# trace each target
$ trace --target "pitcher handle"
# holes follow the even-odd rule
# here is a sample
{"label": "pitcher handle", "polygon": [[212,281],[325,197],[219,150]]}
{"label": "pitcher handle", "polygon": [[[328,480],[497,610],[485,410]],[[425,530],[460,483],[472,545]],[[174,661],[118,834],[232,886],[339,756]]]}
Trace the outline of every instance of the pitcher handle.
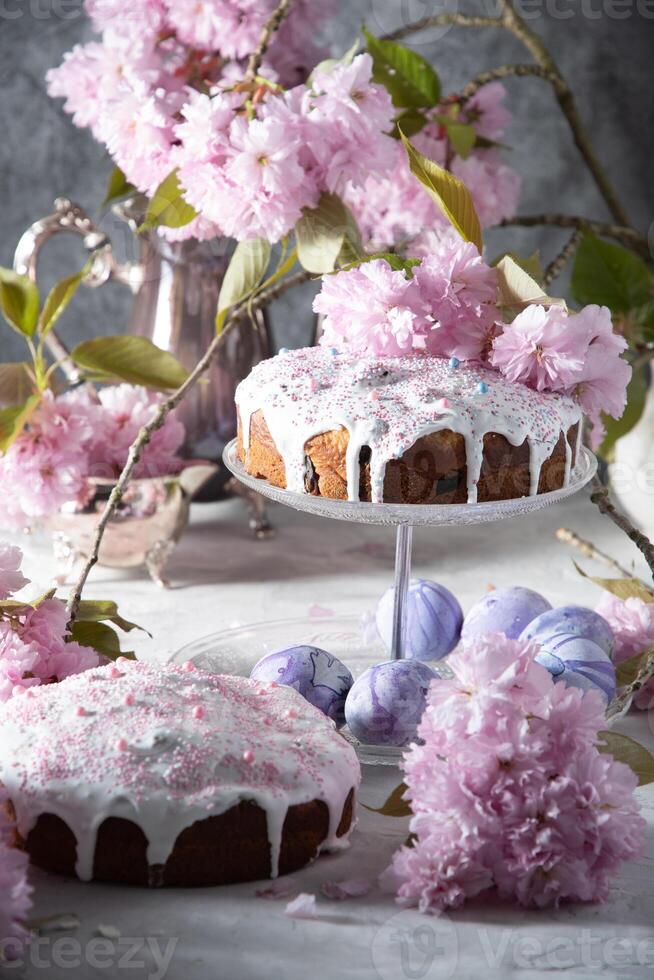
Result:
{"label": "pitcher handle", "polygon": [[[90,217],[80,205],[62,197],[55,200],[53,213],[33,223],[20,238],[14,254],[14,270],[36,282],[38,261],[41,249],[50,238],[61,233],[72,233],[82,238],[84,246],[93,258],[91,267],[84,277],[84,284],[92,288],[97,288],[113,277],[122,281],[128,281],[128,271],[117,263],[109,237],[96,226]],[[48,335],[46,342],[53,356],[59,362],[70,383],[75,384],[81,380],[80,372],[70,357],[67,349],[53,329]]]}

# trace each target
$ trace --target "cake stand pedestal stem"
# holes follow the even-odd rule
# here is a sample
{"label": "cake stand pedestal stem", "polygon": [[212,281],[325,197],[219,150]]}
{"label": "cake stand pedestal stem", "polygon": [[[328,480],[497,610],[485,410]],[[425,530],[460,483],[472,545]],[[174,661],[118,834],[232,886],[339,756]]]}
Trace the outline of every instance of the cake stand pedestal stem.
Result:
{"label": "cake stand pedestal stem", "polygon": [[406,642],[406,624],[408,592],[411,572],[411,559],[413,527],[407,524],[399,524],[397,528],[396,539],[394,605],[391,658],[395,660],[403,659],[406,654],[405,646]]}

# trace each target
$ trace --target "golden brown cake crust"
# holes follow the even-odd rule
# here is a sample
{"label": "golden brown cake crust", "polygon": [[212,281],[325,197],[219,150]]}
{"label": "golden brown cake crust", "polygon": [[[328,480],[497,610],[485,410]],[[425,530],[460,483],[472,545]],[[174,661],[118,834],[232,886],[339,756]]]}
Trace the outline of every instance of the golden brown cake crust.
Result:
{"label": "golden brown cake crust", "polygon": [[[465,442],[460,434],[444,429],[422,437],[398,460],[388,461],[384,480],[383,499],[387,503],[438,504],[465,503],[467,498],[467,480]],[[479,502],[518,498],[530,494],[530,453],[528,441],[514,447],[503,435],[488,432],[484,438],[483,460],[477,489]],[[314,495],[347,500],[346,455],[349,438],[348,432],[342,428],[315,435],[305,443],[306,461],[305,491]],[[284,462],[270,433],[263,410],[258,410],[251,417],[249,447],[245,452],[240,417],[237,444],[238,455],[248,473],[281,488],[286,487]],[[551,455],[541,466],[538,493],[553,491],[563,486],[566,472],[566,452],[564,436],[562,434]],[[360,501],[371,500],[369,462],[364,449],[361,454]],[[569,428],[567,438],[572,456],[572,467],[576,462],[578,424]]]}

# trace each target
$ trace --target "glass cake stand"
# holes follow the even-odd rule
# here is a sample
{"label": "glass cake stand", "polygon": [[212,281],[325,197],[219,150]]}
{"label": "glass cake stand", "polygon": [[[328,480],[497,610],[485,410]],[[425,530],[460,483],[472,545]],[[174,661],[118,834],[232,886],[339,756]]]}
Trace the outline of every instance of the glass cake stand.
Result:
{"label": "glass cake stand", "polygon": [[[223,456],[224,463],[234,476],[246,486],[267,498],[303,512],[339,520],[396,527],[395,596],[391,659],[401,659],[405,657],[406,608],[411,569],[412,531],[414,526],[443,526],[474,525],[529,515],[572,496],[588,484],[597,471],[597,459],[586,447],[581,448],[578,461],[567,486],[547,493],[513,499],[472,504],[404,504],[343,501],[297,493],[276,487],[247,473],[238,457],[235,439],[226,446]],[[379,746],[360,746],[361,761],[373,761],[372,756],[382,756],[388,760],[389,748]],[[377,657],[376,663],[388,658],[388,652],[381,645],[379,650],[369,652]],[[275,648],[279,649],[295,642],[290,630]],[[238,645],[239,631],[234,631],[229,642]],[[402,752],[394,748],[389,754],[396,759]],[[325,648],[339,656],[335,649],[324,640]],[[345,658],[348,666],[352,658],[350,650]],[[275,624],[261,624],[269,629]],[[190,659],[188,646],[185,659]],[[261,656],[266,651],[259,647]]]}

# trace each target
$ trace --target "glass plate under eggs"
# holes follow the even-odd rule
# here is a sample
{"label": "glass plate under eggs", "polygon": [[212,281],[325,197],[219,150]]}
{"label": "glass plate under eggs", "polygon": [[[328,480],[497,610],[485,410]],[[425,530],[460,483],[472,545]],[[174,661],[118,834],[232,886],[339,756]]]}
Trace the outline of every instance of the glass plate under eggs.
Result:
{"label": "glass plate under eggs", "polygon": [[[172,662],[178,664],[190,661],[203,670],[249,677],[251,670],[263,656],[293,646],[304,645],[315,646],[325,650],[339,659],[349,668],[355,680],[367,669],[389,659],[389,655],[379,637],[368,637],[361,615],[350,614],[316,618],[309,617],[262,622],[216,632],[184,646],[173,655]],[[404,748],[394,746],[365,744],[356,739],[345,725],[341,732],[355,747],[361,763],[371,765],[396,766],[401,758]],[[439,677],[450,677],[451,672],[444,661],[430,661],[428,665]]]}

